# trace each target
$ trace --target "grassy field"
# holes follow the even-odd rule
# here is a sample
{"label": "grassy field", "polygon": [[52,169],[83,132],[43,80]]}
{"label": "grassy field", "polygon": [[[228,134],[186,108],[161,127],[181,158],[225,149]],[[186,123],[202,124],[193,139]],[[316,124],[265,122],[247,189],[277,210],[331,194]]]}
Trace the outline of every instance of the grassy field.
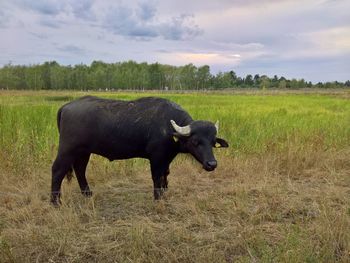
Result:
{"label": "grassy field", "polygon": [[61,105],[86,93],[68,92],[10,92],[0,91],[0,262],[350,262],[350,103],[348,90],[334,94],[317,93],[305,94],[278,93],[217,94],[97,93],[102,97],[128,99],[151,95],[165,97],[177,102],[196,119],[220,120],[220,135],[230,143],[230,148],[214,150],[219,164],[215,172],[207,173],[188,156],[178,156],[172,165],[169,177],[169,188],[164,199],[158,202],[153,201],[152,182],[148,162],[140,159],[112,162],[94,155],[89,164],[87,174],[94,196],[87,199],[80,195],[78,185],[75,179],[70,183],[63,181],[63,206],[58,210],[49,205],[50,170],[57,151],[58,135],[56,124],[56,112]]}

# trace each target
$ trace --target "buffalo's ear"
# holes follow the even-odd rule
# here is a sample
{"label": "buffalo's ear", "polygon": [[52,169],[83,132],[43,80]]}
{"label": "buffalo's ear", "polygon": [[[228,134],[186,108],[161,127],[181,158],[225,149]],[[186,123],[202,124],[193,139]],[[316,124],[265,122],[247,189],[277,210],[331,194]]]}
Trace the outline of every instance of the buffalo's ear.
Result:
{"label": "buffalo's ear", "polygon": [[228,143],[223,139],[220,138],[216,138],[215,148],[221,148],[221,147],[225,148],[229,147]]}
{"label": "buffalo's ear", "polygon": [[173,135],[173,140],[176,142],[178,142],[180,138],[184,137],[180,134],[176,132],[174,132]]}

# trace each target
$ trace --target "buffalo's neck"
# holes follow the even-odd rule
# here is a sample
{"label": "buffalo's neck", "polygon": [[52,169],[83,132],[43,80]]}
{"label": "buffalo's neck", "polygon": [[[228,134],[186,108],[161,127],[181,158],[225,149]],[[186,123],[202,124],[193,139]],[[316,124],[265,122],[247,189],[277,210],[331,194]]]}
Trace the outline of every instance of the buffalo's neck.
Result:
{"label": "buffalo's neck", "polygon": [[175,148],[176,146],[176,151],[179,153],[189,153],[188,149],[187,148],[183,142],[179,141],[176,145]]}

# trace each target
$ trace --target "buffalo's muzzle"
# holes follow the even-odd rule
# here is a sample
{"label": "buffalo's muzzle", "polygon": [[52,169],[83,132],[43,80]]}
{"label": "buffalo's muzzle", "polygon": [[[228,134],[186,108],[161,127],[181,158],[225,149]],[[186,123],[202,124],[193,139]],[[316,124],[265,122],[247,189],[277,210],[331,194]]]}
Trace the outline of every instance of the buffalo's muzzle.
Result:
{"label": "buffalo's muzzle", "polygon": [[205,170],[208,171],[213,171],[217,166],[217,161],[215,160],[211,160],[213,161],[209,161],[205,162],[204,167]]}

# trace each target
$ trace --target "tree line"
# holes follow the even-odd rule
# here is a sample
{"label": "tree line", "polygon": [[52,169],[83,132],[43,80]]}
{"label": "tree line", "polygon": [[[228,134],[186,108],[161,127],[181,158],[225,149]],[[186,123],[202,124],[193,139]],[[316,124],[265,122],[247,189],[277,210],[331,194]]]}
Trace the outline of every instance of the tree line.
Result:
{"label": "tree line", "polygon": [[139,63],[132,61],[112,63],[105,63],[101,61],[95,61],[88,65],[80,64],[72,66],[59,65],[56,61],[52,61],[41,64],[29,65],[13,65],[10,63],[0,68],[0,89],[37,90],[118,90],[122,89],[129,90],[202,90],[235,88],[288,89],[313,88],[350,88],[350,81],[342,82],[330,82],[313,84],[302,79],[288,79],[276,76],[272,77],[257,74],[253,76],[249,74],[244,77],[238,77],[233,70],[226,72],[220,72],[214,75],[210,71],[210,67],[206,65],[198,67],[192,64],[188,64],[183,66],[175,66],[156,63],[149,64],[145,62]]}

